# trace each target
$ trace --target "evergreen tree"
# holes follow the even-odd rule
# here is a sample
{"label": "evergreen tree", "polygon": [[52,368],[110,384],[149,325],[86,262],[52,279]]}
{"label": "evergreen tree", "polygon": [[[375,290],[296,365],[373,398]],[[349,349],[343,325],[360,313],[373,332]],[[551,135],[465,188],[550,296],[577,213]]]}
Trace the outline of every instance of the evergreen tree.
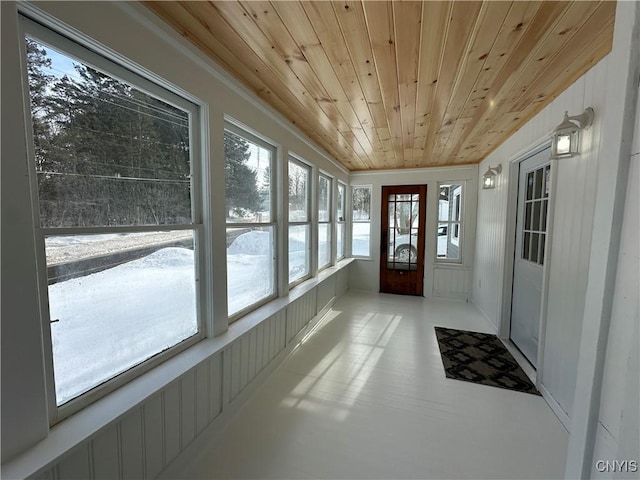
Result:
{"label": "evergreen tree", "polygon": [[248,143],[240,137],[230,132],[225,132],[224,138],[226,162],[225,165],[225,192],[227,216],[244,216],[248,213],[255,213],[260,210],[261,202],[261,197],[257,187],[257,172],[250,168],[246,163],[250,156]]}

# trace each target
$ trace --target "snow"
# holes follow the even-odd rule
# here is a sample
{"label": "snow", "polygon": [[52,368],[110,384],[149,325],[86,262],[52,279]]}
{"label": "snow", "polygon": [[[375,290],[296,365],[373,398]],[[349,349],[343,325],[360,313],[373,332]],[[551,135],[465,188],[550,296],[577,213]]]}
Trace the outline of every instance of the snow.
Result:
{"label": "snow", "polygon": [[[62,404],[190,337],[197,333],[196,281],[194,252],[188,248],[168,247],[159,249],[148,256],[96,273],[49,285],[49,300],[57,403]],[[254,230],[238,236],[227,250],[227,271],[228,307],[230,315],[275,294],[274,275],[275,266],[271,231]],[[290,282],[308,273],[308,225],[290,227],[289,242]],[[123,235],[116,234],[58,237],[47,238],[47,249],[57,245],[67,248],[89,248],[101,253],[106,247],[99,242],[126,241]],[[159,236],[147,236],[145,246],[149,246]],[[177,232],[183,235],[191,236],[191,232]],[[131,236],[143,237],[137,234],[127,234]]]}
{"label": "snow", "polygon": [[165,248],[143,258],[97,273],[54,284],[49,286],[49,300],[52,323],[51,327],[57,402],[62,404],[191,336],[197,332],[194,260],[193,250],[181,248]]}

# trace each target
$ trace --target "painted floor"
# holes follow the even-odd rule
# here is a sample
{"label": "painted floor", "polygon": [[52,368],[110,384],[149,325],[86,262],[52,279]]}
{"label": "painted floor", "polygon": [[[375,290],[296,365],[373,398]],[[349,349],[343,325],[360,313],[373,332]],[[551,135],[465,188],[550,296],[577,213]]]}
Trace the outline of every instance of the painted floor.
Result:
{"label": "painted floor", "polygon": [[192,448],[190,466],[179,475],[183,478],[428,478],[510,479],[563,477],[568,434],[542,397],[445,378],[433,326],[443,326],[491,333],[492,328],[475,307],[468,303],[379,294],[347,292],[305,340],[276,370],[228,423],[215,441]]}

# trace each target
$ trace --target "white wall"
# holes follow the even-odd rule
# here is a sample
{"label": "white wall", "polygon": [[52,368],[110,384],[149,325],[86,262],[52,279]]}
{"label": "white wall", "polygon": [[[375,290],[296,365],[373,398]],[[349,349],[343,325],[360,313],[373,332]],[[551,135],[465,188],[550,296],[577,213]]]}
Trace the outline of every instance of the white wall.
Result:
{"label": "white wall", "polygon": [[628,180],[613,307],[607,349],[603,383],[592,468],[593,478],[625,478],[625,472],[603,472],[605,466],[596,464],[597,460],[614,461],[636,460],[637,464],[637,472],[640,472],[640,407],[640,395],[639,391],[640,373],[639,345],[640,303],[639,296],[640,286],[640,186],[640,95],[636,112],[635,139],[631,159]]}
{"label": "white wall", "polygon": [[[228,115],[276,144],[284,160],[289,150],[348,185],[348,173],[268,107],[236,82],[140,4],[120,2],[43,2],[35,5],[46,14],[43,21],[64,27],[68,35],[88,37],[112,56],[130,62],[152,78],[167,83],[202,107],[205,134],[203,149],[210,168],[211,196],[208,201],[215,231],[210,232],[213,309],[207,320],[210,333],[222,334],[214,342],[210,339],[200,343],[49,430],[46,401],[41,332],[36,285],[35,252],[27,171],[26,142],[20,73],[17,5],[12,2],[2,2],[2,390],[2,452],[3,474],[27,471],[45,456],[58,470],[58,475],[85,478],[112,474],[113,459],[122,454],[119,473],[135,477],[142,467],[149,477],[167,464],[215,416],[217,407],[204,407],[202,402],[214,402],[220,387],[229,403],[262,367],[277,357],[287,343],[284,332],[308,324],[309,315],[299,318],[300,312],[316,314],[347,286],[346,270],[329,269],[321,275],[323,282],[311,285],[312,306],[287,315],[289,297],[278,300],[280,306],[248,327],[245,321],[244,333],[227,333],[226,300],[226,269],[224,223],[224,157],[223,136],[224,116]],[[267,351],[261,363],[253,357],[242,360],[246,347],[224,346],[225,338],[238,338],[237,342],[258,341],[264,329],[279,333],[262,339],[256,348]],[[205,372],[214,373],[222,357],[225,365],[218,387]],[[76,440],[80,446],[60,463],[55,452],[62,452]],[[153,422],[160,422],[162,432],[147,430]],[[134,397],[140,402],[128,410],[124,405]],[[286,202],[286,189],[280,189],[282,201]],[[199,365],[186,366],[195,358],[199,358]],[[24,453],[7,464],[19,451]],[[136,463],[135,469],[129,471],[130,462]],[[100,433],[101,422],[108,427]],[[180,404],[181,414],[173,408]],[[148,422],[139,423],[150,414]],[[132,396],[122,392],[138,392]]]}
{"label": "white wall", "polygon": [[[629,189],[635,192],[626,202],[635,205],[622,220],[620,194],[626,180],[625,152],[629,150],[633,117],[627,113],[635,105],[638,88],[638,3],[618,3],[612,52],[566,90],[480,164],[480,174],[490,165],[504,164],[499,186],[495,191],[479,191],[476,260],[473,276],[472,300],[503,333],[508,332],[510,270],[505,253],[514,235],[513,198],[516,163],[509,164],[548,140],[548,135],[561,120],[564,109],[575,115],[590,105],[595,111],[595,123],[584,132],[581,156],[551,162],[555,184],[552,230],[546,261],[548,296],[545,300],[542,365],[537,374],[544,395],[571,432],[567,469],[568,478],[586,478],[592,471],[591,446],[594,405],[588,396],[594,394],[600,403],[600,381],[604,381],[597,440],[599,453],[621,458],[624,454],[637,458],[638,446],[637,287],[638,269],[637,256],[638,188],[637,153],[630,172]],[[607,352],[607,365],[603,378],[598,365],[609,331],[609,314],[614,353]],[[623,225],[620,255],[636,255],[635,261],[620,260],[615,293],[616,266],[609,261],[611,256],[618,260],[618,230]],[[629,247],[629,239],[633,239],[635,251]],[[615,432],[603,432],[610,425]],[[613,295],[613,311],[608,309]],[[631,424],[621,420],[624,415]]]}
{"label": "white wall", "polygon": [[[473,264],[476,220],[476,207],[478,166],[450,167],[351,173],[351,185],[372,185],[370,240],[372,256],[370,260],[358,259],[351,268],[350,288],[374,292],[379,292],[381,208],[381,186],[398,185],[427,185],[427,198],[425,252],[424,297],[439,297],[467,299],[470,294],[471,269]],[[436,258],[438,189],[438,182],[459,182],[464,184],[463,202],[462,261],[458,263],[437,262]]]}
{"label": "white wall", "polygon": [[599,151],[602,113],[606,103],[606,92],[604,86],[607,63],[606,57],[580,78],[480,164],[480,172],[501,163],[503,170],[496,190],[479,190],[476,253],[476,263],[473,274],[473,303],[499,328],[503,317],[503,275],[510,278],[513,272],[505,271],[505,249],[510,235],[516,235],[508,230],[509,180],[517,170],[517,164],[512,162],[534,148],[548,141],[548,135],[561,120],[565,109],[572,114],[581,113],[587,106],[592,106],[596,113],[594,124],[584,132],[581,155],[553,162],[552,173],[556,178],[554,221],[551,234],[550,255],[545,256],[549,273],[548,284],[549,291],[542,381],[544,386],[569,417],[572,406],[587,278],[595,194],[595,181]]}
{"label": "white wall", "polygon": [[480,173],[502,162],[503,170],[497,190],[479,191],[476,254],[476,266],[473,273],[473,301],[497,327],[503,318],[503,296],[502,275],[510,276],[512,272],[505,272],[504,249],[511,232],[507,232],[507,211],[509,196],[509,171],[517,167],[510,163],[534,147],[544,143],[555,126],[560,123],[565,109],[574,115],[590,105],[596,111],[594,124],[583,132],[582,155],[553,162],[553,173],[556,177],[554,216],[550,242],[551,252],[547,257],[548,281],[547,319],[542,372],[542,384],[570,419],[574,392],[588,272],[595,203],[595,191],[599,157],[604,153],[601,149],[601,123],[607,104],[606,78],[608,57],[605,57],[502,145],[480,164]]}

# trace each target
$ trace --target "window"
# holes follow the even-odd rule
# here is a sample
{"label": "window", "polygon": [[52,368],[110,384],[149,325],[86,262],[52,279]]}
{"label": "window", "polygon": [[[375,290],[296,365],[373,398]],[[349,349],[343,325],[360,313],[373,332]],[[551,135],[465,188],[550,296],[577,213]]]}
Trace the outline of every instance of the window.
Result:
{"label": "window", "polygon": [[338,183],[337,211],[336,212],[336,234],[337,238],[336,245],[336,256],[338,260],[343,258],[345,255],[344,249],[346,236],[345,221],[345,197],[346,187],[343,183]]}
{"label": "window", "polygon": [[197,150],[199,130],[197,106],[159,86],[30,21],[22,19],[26,34],[24,47],[33,139],[31,170],[43,318],[49,334],[45,348],[52,356],[50,398],[52,421],[59,420],[161,360],[198,340],[202,336],[199,318],[199,261],[203,230],[200,188],[200,158]]}
{"label": "window", "polygon": [[318,268],[321,269],[327,266],[331,263],[331,240],[332,236],[331,221],[331,207],[332,179],[320,173],[318,187]]}
{"label": "window", "polygon": [[228,313],[232,320],[244,312],[275,297],[276,293],[276,247],[275,236],[276,228],[273,203],[275,197],[272,193],[274,165],[275,148],[254,136],[228,123],[224,136],[226,162],[225,167],[225,194],[227,249],[227,283]]}
{"label": "window", "polygon": [[546,240],[548,204],[550,185],[550,165],[547,165],[527,173],[526,197],[524,202],[525,218],[523,228],[521,258],[540,265],[544,265],[544,252]]}
{"label": "window", "polygon": [[462,226],[462,193],[463,187],[459,184],[448,184],[439,184],[438,217],[437,242],[437,258],[441,260],[455,260],[459,261],[461,258],[460,254]]}
{"label": "window", "polygon": [[311,205],[310,186],[311,168],[291,157],[288,164],[289,219],[289,283],[292,284],[300,281],[308,277],[310,273],[310,259]]}
{"label": "window", "polygon": [[371,192],[372,186],[354,186],[352,189],[352,256],[365,257],[370,257],[370,228]]}

